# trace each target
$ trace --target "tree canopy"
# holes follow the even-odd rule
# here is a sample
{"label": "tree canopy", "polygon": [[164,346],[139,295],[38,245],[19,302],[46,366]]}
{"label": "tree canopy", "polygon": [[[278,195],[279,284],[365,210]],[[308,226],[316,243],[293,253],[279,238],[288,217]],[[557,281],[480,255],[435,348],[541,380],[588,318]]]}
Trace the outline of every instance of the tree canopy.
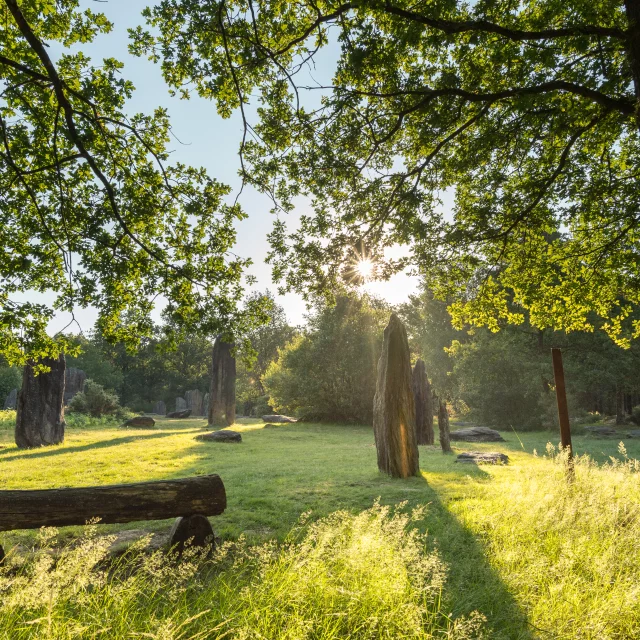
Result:
{"label": "tree canopy", "polygon": [[[128,114],[125,106],[135,87],[121,76],[122,63],[110,58],[93,65],[83,48],[100,33],[108,33],[112,26],[103,14],[80,9],[78,0],[4,0],[0,63],[0,352],[13,364],[70,347],[61,336],[48,337],[45,326],[54,313],[93,305],[99,312],[99,330],[105,337],[131,344],[152,332],[150,314],[158,297],[167,301],[166,315],[179,327],[213,333],[246,323],[252,314],[239,312],[236,306],[242,294],[241,275],[247,262],[229,253],[235,241],[234,222],[244,216],[239,206],[224,204],[229,188],[208,176],[204,170],[168,162],[171,127],[165,110],[159,108],[150,114]],[[51,291],[56,295],[52,305],[35,303],[31,292]]]}
{"label": "tree canopy", "polygon": [[[603,317],[605,330],[622,345],[640,334],[640,325],[630,319],[632,304],[640,302],[638,239],[638,180],[640,72],[640,0],[537,0],[525,4],[508,0],[410,2],[406,0],[161,0],[145,12],[150,28],[134,30],[132,50],[160,62],[167,82],[186,97],[191,90],[214,100],[223,117],[240,108],[246,125],[242,149],[244,178],[272,196],[278,209],[289,210],[295,197],[304,193],[312,200],[312,211],[293,232],[279,218],[271,236],[275,273],[285,287],[310,292],[329,292],[342,277],[342,266],[355,247],[363,247],[378,260],[380,276],[412,264],[441,298],[452,296],[455,318],[496,329],[501,321],[522,322],[526,316],[533,326],[570,330],[590,329]],[[406,260],[384,260],[385,249],[398,244],[410,247]],[[443,215],[442,198],[448,192],[455,199],[451,216]]]}

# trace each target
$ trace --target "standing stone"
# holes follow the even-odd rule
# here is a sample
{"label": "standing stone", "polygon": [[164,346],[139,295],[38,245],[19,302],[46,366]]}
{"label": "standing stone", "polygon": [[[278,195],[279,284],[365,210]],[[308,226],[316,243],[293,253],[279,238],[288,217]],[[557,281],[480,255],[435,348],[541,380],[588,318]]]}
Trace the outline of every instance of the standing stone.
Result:
{"label": "standing stone", "polygon": [[78,393],[82,392],[87,378],[86,374],[83,370],[73,367],[68,367],[65,372],[65,385],[64,400],[65,406],[68,405],[72,398]]}
{"label": "standing stone", "polygon": [[209,412],[209,402],[210,394],[206,393],[203,398],[203,415],[208,418]]}
{"label": "standing stone", "polygon": [[223,341],[218,337],[215,342],[212,352],[212,373],[209,400],[208,422],[210,426],[224,425],[229,426],[235,423],[236,416],[235,408],[236,404],[235,392],[236,376],[236,362],[232,352],[234,345]]}
{"label": "standing stone", "polygon": [[449,416],[446,401],[439,400],[438,421],[440,442],[443,453],[452,452],[450,444],[450,439]]}
{"label": "standing stone", "polygon": [[175,411],[178,412],[185,411],[187,408],[186,400],[181,397],[177,397],[176,399],[175,406]]}
{"label": "standing stone", "polygon": [[3,410],[15,410],[17,405],[17,389],[12,389],[7,396],[4,402]]}
{"label": "standing stone", "polygon": [[166,404],[162,401],[158,401],[154,404],[152,413],[159,415],[166,415],[167,411],[166,408]]}
{"label": "standing stone", "polygon": [[196,416],[204,416],[203,407],[203,398],[201,392],[198,390],[192,390],[185,392],[185,399],[188,409],[191,409],[191,415]]}
{"label": "standing stone", "polygon": [[392,314],[390,321],[384,332],[382,351],[377,370],[377,383],[373,411],[373,422],[379,470],[395,477],[407,478],[419,474],[419,465],[415,423],[415,411],[409,349],[406,330],[396,314]]}
{"label": "standing stone", "polygon": [[61,354],[58,359],[45,358],[40,362],[50,368],[50,372],[35,375],[32,361],[24,367],[21,391],[18,395],[15,436],[15,442],[19,448],[30,448],[63,443],[65,426],[64,415],[65,364],[65,355]]}
{"label": "standing stone", "polygon": [[425,364],[422,359],[418,359],[413,370],[412,382],[415,406],[416,420],[416,431],[417,443],[420,445],[430,445],[434,443],[433,413],[432,394],[430,384],[427,378]]}

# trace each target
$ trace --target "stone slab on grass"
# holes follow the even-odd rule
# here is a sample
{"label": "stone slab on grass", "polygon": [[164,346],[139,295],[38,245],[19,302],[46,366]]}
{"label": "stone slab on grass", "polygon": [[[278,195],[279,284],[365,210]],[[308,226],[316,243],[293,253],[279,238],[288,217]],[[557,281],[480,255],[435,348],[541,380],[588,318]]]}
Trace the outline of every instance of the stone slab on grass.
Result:
{"label": "stone slab on grass", "polygon": [[476,427],[472,427],[459,429],[450,433],[450,439],[453,441],[478,442],[503,442],[505,441],[499,432],[487,427],[478,426]]}
{"label": "stone slab on grass", "polygon": [[220,431],[214,431],[196,436],[196,440],[208,442],[242,442],[242,435],[238,432],[230,430],[222,430]]}
{"label": "stone slab on grass", "polygon": [[137,416],[130,419],[125,422],[121,427],[144,428],[155,428],[155,420],[148,416]]}
{"label": "stone slab on grass", "polygon": [[499,452],[484,452],[472,451],[470,452],[465,452],[457,456],[456,462],[462,463],[483,464],[506,464],[510,461],[507,455]]}
{"label": "stone slab on grass", "polygon": [[261,417],[264,422],[273,423],[296,423],[297,419],[288,416],[280,415],[265,415]]}

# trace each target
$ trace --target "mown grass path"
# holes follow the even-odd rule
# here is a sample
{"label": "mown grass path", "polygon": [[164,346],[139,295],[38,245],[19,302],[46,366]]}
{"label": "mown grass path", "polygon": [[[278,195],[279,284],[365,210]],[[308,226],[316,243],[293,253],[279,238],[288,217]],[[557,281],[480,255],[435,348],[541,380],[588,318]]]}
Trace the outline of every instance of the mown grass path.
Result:
{"label": "mown grass path", "polygon": [[[378,497],[383,505],[406,501],[409,507],[428,504],[427,514],[420,526],[451,569],[444,597],[455,616],[478,610],[486,616],[494,637],[516,638],[545,637],[626,637],[622,635],[601,635],[603,625],[611,627],[605,612],[586,615],[584,609],[603,599],[602,586],[610,579],[608,569],[596,576],[592,564],[569,566],[567,556],[589,554],[598,537],[597,522],[566,522],[566,514],[585,497],[577,494],[549,523],[528,520],[545,500],[566,499],[560,466],[542,457],[548,440],[558,441],[553,435],[504,433],[505,443],[478,445],[454,443],[454,450],[493,450],[507,452],[512,462],[506,467],[455,464],[455,456],[443,455],[437,447],[420,447],[421,476],[402,481],[378,474],[371,428],[335,425],[295,424],[267,428],[255,421],[243,420],[233,428],[243,433],[241,445],[198,442],[194,438],[206,425],[202,418],[179,421],[159,419],[154,430],[107,428],[69,429],[63,446],[22,452],[14,447],[11,431],[0,431],[0,489],[44,488],[128,482],[214,473],[220,474],[227,488],[228,508],[223,515],[212,520],[216,533],[226,540],[244,536],[257,543],[274,537],[283,541],[302,513],[311,512],[314,519],[344,508],[355,513],[370,507]],[[589,454],[601,462],[617,454],[617,442],[575,437],[575,451]],[[623,582],[616,602],[602,605],[625,607],[618,617],[629,615],[620,633],[638,633],[638,598],[619,603],[626,592]],[[621,566],[610,570],[616,581],[638,578],[635,564],[622,572],[623,547],[607,547],[610,562]],[[167,521],[104,527],[105,532],[126,528],[159,531],[171,526]],[[28,543],[33,533],[17,532],[1,535],[6,546]],[[565,537],[575,530],[583,545],[567,550]],[[640,458],[640,443],[627,441],[628,456]],[[614,490],[623,482],[637,488],[635,475],[613,482]],[[541,512],[545,518],[554,508],[551,504]],[[566,565],[564,573],[556,574],[558,563]],[[76,535],[77,529],[67,528],[66,535]],[[580,585],[593,584],[589,593]]]}

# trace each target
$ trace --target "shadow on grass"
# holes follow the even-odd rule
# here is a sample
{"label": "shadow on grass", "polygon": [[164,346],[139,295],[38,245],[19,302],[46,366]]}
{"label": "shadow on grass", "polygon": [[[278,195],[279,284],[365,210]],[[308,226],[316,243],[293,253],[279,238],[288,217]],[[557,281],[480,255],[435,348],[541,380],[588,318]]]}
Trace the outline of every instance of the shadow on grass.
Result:
{"label": "shadow on grass", "polygon": [[[0,450],[0,456],[6,456],[11,460],[43,458],[68,453],[73,453],[95,449],[100,449],[107,448],[142,440],[148,440],[170,436],[185,432],[184,431],[160,431],[149,434],[133,435],[105,440],[98,441],[78,446],[67,446],[64,444],[28,449],[22,449],[10,448]],[[17,455],[11,455],[18,451],[22,452]]]}
{"label": "shadow on grass", "polygon": [[[383,506],[406,502],[407,509],[427,504],[426,516],[416,525],[426,534],[428,547],[437,550],[449,567],[449,577],[445,590],[446,605],[455,617],[478,611],[486,617],[490,638],[534,639],[525,615],[498,573],[490,565],[482,541],[450,512],[446,499],[423,476],[406,479],[393,479],[377,472],[370,428],[309,425],[297,423],[263,429],[260,425],[236,425],[231,428],[244,427],[241,444],[198,443],[184,452],[191,459],[200,457],[200,461],[181,468],[179,474],[185,476],[201,472],[208,461],[212,466],[205,471],[220,473],[227,491],[228,506],[226,513],[211,522],[223,537],[255,536],[256,540],[276,537],[283,539],[302,514],[310,511],[314,519],[342,509],[357,513],[369,507],[378,499]],[[481,467],[470,464],[454,464],[455,454],[444,455],[434,447],[420,447],[421,468],[431,473],[442,472],[461,482],[487,482],[492,477]],[[300,439],[307,443],[301,451]]]}

